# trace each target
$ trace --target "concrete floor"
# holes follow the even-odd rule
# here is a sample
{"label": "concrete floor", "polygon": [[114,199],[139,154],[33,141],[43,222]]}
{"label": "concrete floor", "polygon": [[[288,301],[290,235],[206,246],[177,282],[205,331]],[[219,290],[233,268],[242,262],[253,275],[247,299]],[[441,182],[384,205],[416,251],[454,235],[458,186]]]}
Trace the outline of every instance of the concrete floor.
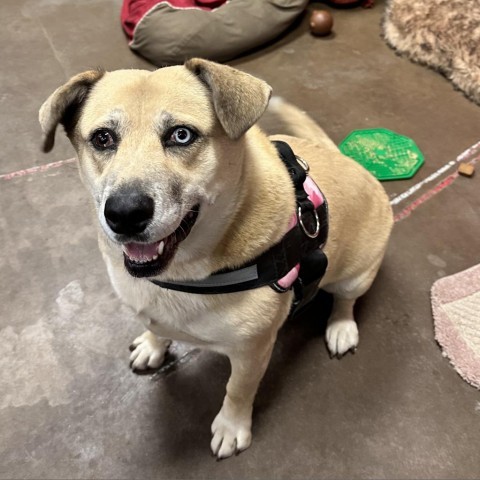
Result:
{"label": "concrete floor", "polygon": [[[434,341],[429,292],[434,280],[478,263],[480,230],[480,178],[460,179],[396,225],[384,265],[373,288],[357,305],[361,342],[358,352],[339,361],[329,359],[322,336],[330,299],[322,296],[308,314],[285,325],[256,401],[253,444],[247,452],[219,463],[209,455],[210,424],[221,404],[230,365],[223,357],[175,345],[174,362],[163,372],[145,376],[133,375],[128,368],[128,343],[143,329],[113,295],[97,246],[87,195],[80,183],[74,162],[44,172],[0,180],[1,229],[0,328],[0,478],[200,478],[204,479],[229,478],[331,478],[434,479],[480,477],[480,394],[457,375]],[[311,37],[306,16],[281,41],[231,63],[267,80],[277,93],[295,102],[318,120],[338,143],[351,129],[383,126],[413,137],[425,154],[427,162],[414,179],[384,185],[392,197],[420,181],[480,139],[480,108],[466,100],[440,75],[395,56],[379,37],[383,1],[377,1],[375,8],[335,11],[335,35],[325,40]],[[72,74],[97,65],[107,68],[152,67],[129,51],[119,24],[120,0],[1,0],[0,11],[3,27],[0,31],[0,98],[1,174],[73,157],[73,150],[61,134],[52,155],[41,155],[37,110],[45,98]]]}

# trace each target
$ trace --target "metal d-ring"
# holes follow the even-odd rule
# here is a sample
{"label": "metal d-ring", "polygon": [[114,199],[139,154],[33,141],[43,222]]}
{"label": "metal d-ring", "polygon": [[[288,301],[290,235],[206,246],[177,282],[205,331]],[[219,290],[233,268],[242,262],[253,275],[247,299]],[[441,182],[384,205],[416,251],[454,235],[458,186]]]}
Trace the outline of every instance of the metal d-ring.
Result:
{"label": "metal d-ring", "polygon": [[307,162],[302,158],[298,156],[295,156],[297,161],[307,174],[309,171],[309,166]]}
{"label": "metal d-ring", "polygon": [[306,228],[303,222],[302,217],[302,210],[300,205],[298,208],[298,217],[300,225],[305,234],[310,238],[314,239],[318,237],[320,230],[320,223],[317,211],[315,209],[313,210],[315,217],[316,224],[315,231],[314,233],[309,232]]}

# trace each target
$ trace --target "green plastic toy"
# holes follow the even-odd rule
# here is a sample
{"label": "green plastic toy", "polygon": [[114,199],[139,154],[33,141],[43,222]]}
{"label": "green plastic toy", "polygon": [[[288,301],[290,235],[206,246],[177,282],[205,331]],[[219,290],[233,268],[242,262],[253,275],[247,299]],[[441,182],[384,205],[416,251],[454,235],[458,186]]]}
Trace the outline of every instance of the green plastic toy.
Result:
{"label": "green plastic toy", "polygon": [[352,158],[362,165],[374,175],[378,180],[392,180],[407,179],[413,177],[424,162],[424,156],[414,141],[407,137],[396,133],[387,129],[378,128],[372,129],[356,130],[350,133],[341,143],[339,147],[342,153]]}

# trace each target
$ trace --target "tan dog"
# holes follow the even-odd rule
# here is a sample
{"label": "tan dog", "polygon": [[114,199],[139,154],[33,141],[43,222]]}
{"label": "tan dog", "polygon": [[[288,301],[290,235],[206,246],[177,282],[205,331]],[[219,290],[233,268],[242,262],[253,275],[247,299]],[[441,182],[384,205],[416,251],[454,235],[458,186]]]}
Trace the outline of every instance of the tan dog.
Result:
{"label": "tan dog", "polygon": [[[163,289],[151,283],[148,278],[175,280],[202,279],[223,268],[241,266],[281,240],[295,209],[294,189],[288,173],[271,141],[255,124],[266,110],[271,90],[265,82],[234,69],[195,58],[180,66],[165,68],[153,72],[132,70],[110,72],[90,71],[75,76],[52,94],[40,109],[40,122],[44,132],[44,151],[52,149],[56,125],[62,123],[78,155],[82,180],[92,195],[99,223],[99,242],[113,287],[121,299],[133,308],[149,330],[133,342],[132,369],[159,368],[171,339],[214,350],[230,357],[232,371],[223,405],[212,425],[212,451],[220,459],[247,448],[251,442],[252,402],[270,359],[277,333],[288,315],[293,296],[292,292],[278,293],[267,286],[250,291],[215,295],[199,295]],[[354,302],[370,288],[382,260],[392,226],[392,213],[384,189],[366,170],[342,155],[316,124],[294,107],[276,99],[272,111],[291,122],[301,138],[278,136],[310,164],[311,174],[329,200],[330,230],[326,251],[330,264],[320,286],[334,295],[334,307],[325,335],[331,354],[340,356],[358,345],[358,331],[353,316]]]}

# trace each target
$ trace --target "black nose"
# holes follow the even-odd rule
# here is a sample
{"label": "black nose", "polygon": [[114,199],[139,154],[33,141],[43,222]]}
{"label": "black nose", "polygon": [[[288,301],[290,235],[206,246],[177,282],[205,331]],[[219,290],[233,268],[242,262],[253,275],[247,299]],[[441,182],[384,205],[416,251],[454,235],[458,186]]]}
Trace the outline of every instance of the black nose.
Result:
{"label": "black nose", "polygon": [[112,195],[108,198],[105,204],[104,213],[106,221],[112,231],[118,234],[132,235],[140,233],[144,231],[153,217],[154,211],[154,202],[152,198],[146,195],[135,192],[123,192]]}

